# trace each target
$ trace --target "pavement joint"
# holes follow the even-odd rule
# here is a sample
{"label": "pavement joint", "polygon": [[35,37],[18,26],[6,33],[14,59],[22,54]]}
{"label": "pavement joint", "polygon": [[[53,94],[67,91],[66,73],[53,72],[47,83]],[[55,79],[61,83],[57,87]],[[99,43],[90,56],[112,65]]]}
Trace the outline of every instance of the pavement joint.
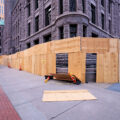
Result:
{"label": "pavement joint", "polygon": [[80,102],[74,105],[60,113],[55,116],[50,118],[49,120],[53,120],[60,116],[60,115],[64,114],[69,111],[76,107],[82,103],[86,101],[85,99],[84,101],[80,101]]}

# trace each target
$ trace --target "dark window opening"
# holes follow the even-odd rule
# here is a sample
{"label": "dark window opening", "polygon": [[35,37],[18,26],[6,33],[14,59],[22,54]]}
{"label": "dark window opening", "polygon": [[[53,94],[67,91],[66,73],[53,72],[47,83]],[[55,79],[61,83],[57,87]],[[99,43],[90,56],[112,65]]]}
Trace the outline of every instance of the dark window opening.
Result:
{"label": "dark window opening", "polygon": [[83,25],[83,37],[86,37],[87,35],[87,26]]}
{"label": "dark window opening", "polygon": [[104,14],[101,14],[101,17],[102,29],[104,29]]}
{"label": "dark window opening", "polygon": [[96,82],[96,66],[97,62],[96,64],[97,58],[97,54],[95,53],[90,53],[86,54],[86,80],[87,84],[89,82]]}
{"label": "dark window opening", "polygon": [[27,48],[30,48],[31,46],[31,44],[29,43],[27,43]]}
{"label": "dark window opening", "polygon": [[51,41],[51,34],[44,36],[44,42],[48,42]]}
{"label": "dark window opening", "polygon": [[62,14],[63,14],[63,0],[59,0],[59,13]]}
{"label": "dark window opening", "polygon": [[38,5],[38,0],[35,0],[35,10],[38,8],[39,4]]}
{"label": "dark window opening", "polygon": [[66,53],[58,53],[60,54],[56,54],[56,73],[68,73],[68,54]]}
{"label": "dark window opening", "polygon": [[39,44],[39,39],[38,39],[34,41],[34,45],[35,45]]}
{"label": "dark window opening", "polygon": [[35,32],[39,31],[39,17],[38,15],[35,19]]}
{"label": "dark window opening", "polygon": [[71,24],[70,27],[70,37],[76,37],[77,35],[77,24]]}
{"label": "dark window opening", "polygon": [[111,0],[108,0],[108,12],[111,13]]}
{"label": "dark window opening", "polygon": [[62,39],[64,38],[64,27],[62,26],[60,27],[59,28],[59,38]]}
{"label": "dark window opening", "polygon": [[104,0],[101,0],[101,4],[104,8]]}
{"label": "dark window opening", "polygon": [[0,52],[1,54],[1,50],[0,48]]}
{"label": "dark window opening", "polygon": [[45,26],[49,25],[51,22],[51,6],[50,6],[46,8],[45,11]]}
{"label": "dark window opening", "polygon": [[112,28],[111,25],[111,20],[109,20],[109,32],[110,34],[112,29],[110,28]]}
{"label": "dark window opening", "polygon": [[96,9],[94,5],[92,3],[91,6],[91,19],[92,23],[96,24],[94,23],[96,23]]}
{"label": "dark window opening", "polygon": [[92,37],[98,37],[98,34],[92,33]]}
{"label": "dark window opening", "polygon": [[28,23],[28,36],[30,36],[31,32],[31,25],[32,24]]}
{"label": "dark window opening", "polygon": [[72,12],[76,11],[76,6],[77,8],[76,4],[76,0],[69,0],[70,11]]}
{"label": "dark window opening", "polygon": [[85,0],[82,0],[82,5],[83,9],[82,7],[83,13],[85,13]]}
{"label": "dark window opening", "polygon": [[27,5],[28,17],[31,15],[31,9],[30,0],[27,0]]}

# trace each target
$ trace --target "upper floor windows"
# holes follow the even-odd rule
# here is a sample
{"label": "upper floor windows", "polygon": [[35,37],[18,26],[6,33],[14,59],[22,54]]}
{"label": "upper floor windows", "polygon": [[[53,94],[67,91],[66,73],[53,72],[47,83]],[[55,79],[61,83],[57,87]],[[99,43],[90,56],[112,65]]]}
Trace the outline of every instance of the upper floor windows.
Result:
{"label": "upper floor windows", "polygon": [[31,14],[31,7],[30,0],[27,0],[27,6],[28,18]]}
{"label": "upper floor windows", "polygon": [[30,36],[31,32],[31,25],[32,24],[28,23],[28,36]]}
{"label": "upper floor windows", "polygon": [[91,19],[92,23],[96,24],[94,23],[96,23],[96,9],[94,5],[92,3],[91,6]]}
{"label": "upper floor windows", "polygon": [[63,0],[59,0],[59,14],[63,14]]}
{"label": "upper floor windows", "polygon": [[76,11],[76,5],[77,7],[76,0],[69,0],[69,2],[70,12],[72,12]]}
{"label": "upper floor windows", "polygon": [[35,10],[39,7],[39,3],[38,2],[39,0],[35,0]]}
{"label": "upper floor windows", "polygon": [[111,20],[109,20],[109,31],[110,35],[112,31],[112,27]]}
{"label": "upper floor windows", "polygon": [[104,8],[104,0],[101,0],[101,4]]}
{"label": "upper floor windows", "polygon": [[38,16],[36,17],[35,18],[35,32],[39,31],[39,16]]}
{"label": "upper floor windows", "polygon": [[45,9],[45,26],[49,25],[51,22],[51,5]]}
{"label": "upper floor windows", "polygon": [[77,35],[77,24],[70,24],[70,37],[76,37]]}
{"label": "upper floor windows", "polygon": [[82,0],[82,10],[84,14],[85,12],[85,0]]}
{"label": "upper floor windows", "polygon": [[111,0],[108,0],[108,12],[111,13]]}
{"label": "upper floor windows", "polygon": [[104,25],[105,19],[103,12],[101,15],[101,19],[102,29],[104,29]]}

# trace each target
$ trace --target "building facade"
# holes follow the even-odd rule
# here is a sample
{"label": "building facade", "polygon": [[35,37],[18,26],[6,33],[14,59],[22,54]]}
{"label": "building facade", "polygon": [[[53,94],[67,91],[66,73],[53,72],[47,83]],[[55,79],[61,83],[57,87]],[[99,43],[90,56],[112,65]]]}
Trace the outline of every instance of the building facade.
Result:
{"label": "building facade", "polygon": [[120,38],[120,4],[119,0],[8,0],[6,1],[5,2],[5,34],[3,47],[4,49],[4,54],[9,54],[29,48],[34,45],[46,42],[53,40],[63,39],[66,38],[78,36],[89,37],[103,37]]}
{"label": "building facade", "polygon": [[0,55],[2,55],[2,43],[3,41],[2,42],[3,38],[2,40],[3,36],[3,31],[4,25],[0,25]]}

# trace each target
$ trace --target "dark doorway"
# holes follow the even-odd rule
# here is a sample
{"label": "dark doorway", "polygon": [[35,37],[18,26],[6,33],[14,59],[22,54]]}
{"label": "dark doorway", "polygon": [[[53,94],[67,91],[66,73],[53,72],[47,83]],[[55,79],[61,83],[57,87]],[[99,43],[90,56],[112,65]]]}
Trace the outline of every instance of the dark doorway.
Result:
{"label": "dark doorway", "polygon": [[86,83],[92,82],[96,82],[96,66],[97,54],[95,53],[90,53],[86,54]]}
{"label": "dark doorway", "polygon": [[68,73],[68,54],[64,53],[66,54],[56,54],[56,73]]}

